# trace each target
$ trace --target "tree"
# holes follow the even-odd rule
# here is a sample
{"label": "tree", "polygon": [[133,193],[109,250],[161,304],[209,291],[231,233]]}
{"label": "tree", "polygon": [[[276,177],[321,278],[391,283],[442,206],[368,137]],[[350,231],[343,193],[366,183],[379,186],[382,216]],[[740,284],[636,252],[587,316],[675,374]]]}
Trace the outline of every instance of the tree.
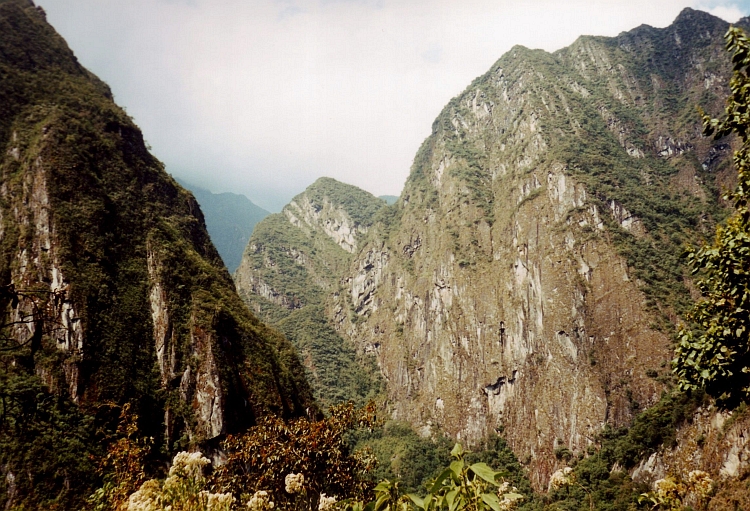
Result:
{"label": "tree", "polygon": [[[329,497],[362,499],[372,486],[370,474],[375,461],[367,452],[352,452],[349,443],[349,435],[355,428],[372,427],[376,424],[375,406],[371,403],[361,409],[357,409],[350,403],[331,407],[330,417],[315,422],[302,418],[287,422],[277,417],[269,416],[263,418],[245,433],[228,436],[222,445],[226,458],[221,466],[217,467],[212,476],[212,487],[215,491],[232,493],[245,506],[254,495],[258,509],[263,508],[260,502],[268,498],[278,508],[313,509],[318,507],[322,494]],[[304,482],[304,491],[290,491],[288,478],[290,476],[301,477]],[[259,499],[259,492],[263,492],[264,499]]]}
{"label": "tree", "polygon": [[727,51],[733,52],[733,75],[730,81],[730,94],[723,119],[714,119],[703,113],[704,135],[719,138],[735,133],[740,137],[741,147],[734,153],[734,162],[739,175],[736,190],[725,193],[725,198],[734,204],[735,211],[725,225],[717,227],[714,241],[688,253],[688,260],[694,275],[699,275],[697,284],[703,298],[686,317],[694,324],[681,328],[672,368],[683,391],[704,388],[711,394],[723,399],[741,399],[750,395],[750,345],[747,340],[750,329],[750,211],[747,206],[750,195],[750,42],[741,28],[731,27],[725,35]]}

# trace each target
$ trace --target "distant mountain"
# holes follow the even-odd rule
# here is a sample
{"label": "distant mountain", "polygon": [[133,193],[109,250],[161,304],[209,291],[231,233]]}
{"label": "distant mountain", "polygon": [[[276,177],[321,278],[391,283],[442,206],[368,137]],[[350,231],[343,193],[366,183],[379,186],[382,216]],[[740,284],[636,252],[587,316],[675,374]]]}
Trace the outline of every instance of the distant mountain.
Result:
{"label": "distant mountain", "polygon": [[271,213],[256,205],[244,195],[226,192],[222,193],[214,193],[205,189],[177,179],[180,184],[191,191],[201,207],[209,234],[221,257],[230,273],[234,272],[240,264],[243,252],[256,224]]}
{"label": "distant mountain", "polygon": [[383,200],[389,205],[393,205],[398,200],[398,196],[388,195],[384,195],[377,197]]}

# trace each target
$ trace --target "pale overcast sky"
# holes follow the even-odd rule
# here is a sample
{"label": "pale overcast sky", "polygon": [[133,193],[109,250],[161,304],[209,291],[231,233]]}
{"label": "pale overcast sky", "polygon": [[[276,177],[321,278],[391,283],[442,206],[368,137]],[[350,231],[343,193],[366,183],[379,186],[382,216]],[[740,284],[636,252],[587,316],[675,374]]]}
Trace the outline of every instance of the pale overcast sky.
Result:
{"label": "pale overcast sky", "polygon": [[217,192],[243,193],[259,205],[275,212],[320,176],[329,176],[379,195],[399,195],[416,152],[443,106],[515,44],[552,51],[569,45],[581,34],[613,36],[642,24],[668,26],[685,6],[706,10],[731,22],[750,13],[750,0],[187,0],[37,0],[82,63],[110,85],[117,101],[134,118],[158,157],[173,175]]}

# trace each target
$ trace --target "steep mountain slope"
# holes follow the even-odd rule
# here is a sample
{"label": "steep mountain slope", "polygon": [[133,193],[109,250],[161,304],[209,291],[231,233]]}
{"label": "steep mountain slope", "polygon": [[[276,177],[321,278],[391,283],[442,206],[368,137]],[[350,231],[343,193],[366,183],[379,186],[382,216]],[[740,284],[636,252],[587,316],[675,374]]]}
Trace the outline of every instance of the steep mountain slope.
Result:
{"label": "steep mountain slope", "polygon": [[[470,443],[501,427],[519,458],[530,462],[532,481],[540,489],[559,463],[552,453],[562,446],[581,453],[605,425],[628,425],[635,413],[659,399],[668,373],[673,325],[690,302],[690,284],[679,256],[685,243],[697,243],[724,214],[718,191],[731,184],[731,140],[717,143],[702,137],[697,105],[714,112],[722,108],[729,68],[721,37],[729,25],[708,14],[687,9],[665,30],[643,26],[615,38],[585,37],[553,54],[516,46],[444,108],[417,154],[400,201],[381,211],[339,282],[344,290],[329,292],[326,310],[338,332],[356,344],[358,353],[374,353],[384,378],[393,417],[408,420],[427,434],[436,427]],[[285,297],[286,287],[275,287],[277,295]],[[289,286],[305,286],[291,277]]]}
{"label": "steep mountain slope", "polygon": [[212,241],[219,253],[228,270],[233,273],[239,265],[245,248],[256,224],[271,213],[255,204],[243,195],[225,192],[217,194],[205,189],[182,182],[178,180],[181,185],[192,192],[199,204],[204,215],[207,229]]}
{"label": "steep mountain slope", "polygon": [[293,342],[303,358],[318,399],[328,405],[348,400],[361,402],[377,393],[380,385],[368,364],[361,365],[351,343],[343,340],[326,318],[329,297],[340,292],[339,278],[348,268],[353,254],[375,219],[379,210],[385,207],[385,202],[355,187],[322,177],[296,197],[280,213],[269,216],[257,225],[234,277],[239,294],[263,319],[276,326]]}
{"label": "steep mountain slope", "polygon": [[114,426],[109,405],[133,401],[144,434],[153,436],[157,453],[202,443],[252,424],[260,414],[301,415],[314,403],[294,350],[280,334],[266,327],[245,309],[206,231],[203,217],[193,196],[180,187],[146,149],[139,129],[113,101],[109,88],[81,66],[63,41],[45,21],[44,12],[26,0],[0,0],[0,291],[3,316],[0,357],[0,505],[72,509],[94,482],[91,455]]}

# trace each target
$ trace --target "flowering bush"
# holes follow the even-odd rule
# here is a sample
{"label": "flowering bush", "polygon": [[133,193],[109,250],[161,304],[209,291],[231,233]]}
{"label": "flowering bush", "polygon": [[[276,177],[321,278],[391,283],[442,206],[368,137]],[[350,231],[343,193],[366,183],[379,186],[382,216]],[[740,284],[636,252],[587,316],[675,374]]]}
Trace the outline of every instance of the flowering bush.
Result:
{"label": "flowering bush", "polygon": [[706,472],[699,470],[689,472],[687,481],[683,481],[670,475],[654,482],[654,489],[650,492],[642,494],[639,500],[642,504],[646,502],[652,504],[651,509],[673,511],[681,510],[689,500],[693,500],[700,508],[705,504],[713,489],[713,481]]}
{"label": "flowering bush", "polygon": [[[229,511],[236,499],[229,493],[212,493],[206,489],[206,480],[203,474],[204,468],[211,462],[199,452],[188,453],[180,452],[175,456],[167,478],[163,483],[154,479],[144,482],[139,489],[129,497],[127,511]],[[273,508],[273,502],[270,508],[259,508],[258,511]]]}

